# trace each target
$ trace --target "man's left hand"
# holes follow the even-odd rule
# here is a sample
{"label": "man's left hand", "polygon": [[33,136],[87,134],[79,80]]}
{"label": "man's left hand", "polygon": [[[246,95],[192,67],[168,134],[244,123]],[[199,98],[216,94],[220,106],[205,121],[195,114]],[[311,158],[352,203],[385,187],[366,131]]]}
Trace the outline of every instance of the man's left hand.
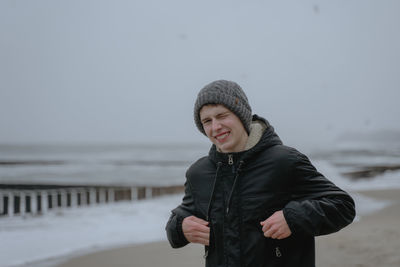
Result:
{"label": "man's left hand", "polygon": [[267,237],[275,239],[283,239],[288,237],[291,235],[291,231],[287,223],[282,210],[276,212],[264,221],[260,222],[265,237]]}

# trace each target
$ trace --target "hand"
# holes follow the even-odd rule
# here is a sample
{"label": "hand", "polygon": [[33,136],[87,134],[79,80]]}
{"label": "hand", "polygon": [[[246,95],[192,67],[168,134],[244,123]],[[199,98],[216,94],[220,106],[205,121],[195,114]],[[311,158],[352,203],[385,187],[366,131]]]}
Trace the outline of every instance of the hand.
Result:
{"label": "hand", "polygon": [[209,245],[209,241],[210,229],[208,226],[209,223],[206,221],[194,216],[185,217],[182,223],[182,229],[185,237],[188,241],[192,243],[196,243],[208,246]]}
{"label": "hand", "polygon": [[282,210],[276,212],[264,221],[260,222],[265,237],[267,237],[275,239],[283,239],[288,237],[291,235],[291,231],[287,223]]}

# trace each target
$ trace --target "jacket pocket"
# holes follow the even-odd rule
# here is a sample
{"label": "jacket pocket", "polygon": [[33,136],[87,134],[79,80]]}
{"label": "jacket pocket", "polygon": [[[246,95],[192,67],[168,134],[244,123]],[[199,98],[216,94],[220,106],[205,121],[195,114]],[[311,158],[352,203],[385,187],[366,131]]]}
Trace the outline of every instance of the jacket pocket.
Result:
{"label": "jacket pocket", "polygon": [[[269,253],[270,257],[275,261],[280,262],[286,262],[288,257],[293,254],[295,239],[293,235],[293,234],[288,237],[283,239],[278,239],[266,238],[267,240]],[[265,212],[265,218],[264,220],[268,218],[273,215],[276,211],[282,210],[283,207],[279,207],[271,209],[270,209]]]}

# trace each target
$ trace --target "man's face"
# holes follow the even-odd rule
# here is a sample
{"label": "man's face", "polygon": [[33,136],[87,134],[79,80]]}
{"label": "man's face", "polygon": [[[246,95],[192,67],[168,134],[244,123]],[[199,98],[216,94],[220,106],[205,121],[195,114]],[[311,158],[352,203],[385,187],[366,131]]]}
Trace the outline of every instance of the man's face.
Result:
{"label": "man's face", "polygon": [[242,123],[238,117],[231,111],[224,106],[219,104],[217,105],[206,105],[201,108],[200,113],[200,119],[202,123],[204,131],[209,139],[214,144],[219,148],[221,152],[226,153],[235,152],[239,152],[244,150],[248,137],[248,135]]}

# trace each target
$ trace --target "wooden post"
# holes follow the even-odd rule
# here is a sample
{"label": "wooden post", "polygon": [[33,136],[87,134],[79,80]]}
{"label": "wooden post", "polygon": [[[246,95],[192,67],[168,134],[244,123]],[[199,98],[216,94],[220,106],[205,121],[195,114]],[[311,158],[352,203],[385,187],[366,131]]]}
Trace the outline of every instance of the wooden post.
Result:
{"label": "wooden post", "polygon": [[53,191],[50,193],[52,197],[51,199],[52,205],[52,209],[57,209],[58,207],[58,195],[57,191]]}
{"label": "wooden post", "polygon": [[89,199],[90,205],[92,205],[96,204],[96,190],[95,188],[91,188],[90,190],[89,188]]}
{"label": "wooden post", "polygon": [[153,194],[152,189],[152,187],[146,187],[145,190],[145,199],[150,198],[152,198]]}
{"label": "wooden post", "polygon": [[78,204],[78,195],[76,190],[75,189],[71,189],[73,190],[70,190],[71,203],[71,207],[76,207]]}
{"label": "wooden post", "polygon": [[24,191],[21,191],[19,195],[20,195],[20,215],[23,216],[25,215],[26,211],[26,196]]}
{"label": "wooden post", "polygon": [[136,187],[132,187],[131,190],[131,198],[132,202],[133,200],[137,200],[138,198],[138,188]]}
{"label": "wooden post", "polygon": [[30,194],[31,200],[30,202],[31,206],[31,214],[36,214],[38,210],[37,196],[36,192],[31,192]]}
{"label": "wooden post", "polygon": [[99,188],[99,203],[105,203],[106,201],[106,192],[104,188]]}
{"label": "wooden post", "polygon": [[9,191],[8,194],[8,215],[9,217],[13,217],[14,213],[14,195],[12,191]]}
{"label": "wooden post", "polygon": [[4,196],[3,191],[0,191],[0,215],[3,215],[4,213]]}
{"label": "wooden post", "polygon": [[48,195],[47,191],[41,191],[41,210],[42,214],[46,214],[48,210]]}
{"label": "wooden post", "polygon": [[86,189],[81,189],[80,191],[79,189],[81,202],[80,205],[83,206],[81,205],[86,206],[87,206],[87,193]]}
{"label": "wooden post", "polygon": [[109,203],[113,203],[115,201],[115,197],[114,188],[108,188],[107,192],[108,196],[108,201]]}
{"label": "wooden post", "polygon": [[63,208],[67,207],[67,191],[63,190],[60,190],[61,198],[61,207]]}

